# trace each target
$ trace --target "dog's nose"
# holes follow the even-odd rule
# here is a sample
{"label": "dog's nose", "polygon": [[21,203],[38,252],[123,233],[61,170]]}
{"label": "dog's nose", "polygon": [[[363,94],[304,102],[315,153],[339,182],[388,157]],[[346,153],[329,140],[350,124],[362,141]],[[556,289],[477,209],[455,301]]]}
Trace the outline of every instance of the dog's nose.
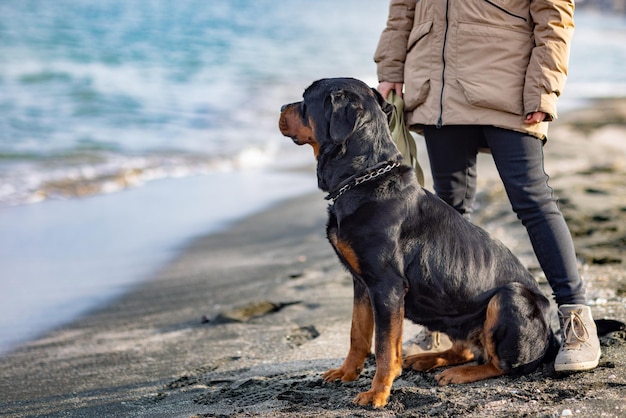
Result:
{"label": "dog's nose", "polygon": [[281,113],[286,109],[287,105],[286,104],[281,106],[280,111]]}

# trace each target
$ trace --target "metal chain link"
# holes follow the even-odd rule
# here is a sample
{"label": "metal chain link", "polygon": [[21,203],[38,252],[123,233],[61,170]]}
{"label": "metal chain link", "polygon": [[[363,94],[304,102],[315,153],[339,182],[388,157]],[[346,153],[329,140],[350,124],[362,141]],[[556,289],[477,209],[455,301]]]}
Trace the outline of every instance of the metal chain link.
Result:
{"label": "metal chain link", "polygon": [[399,165],[399,163],[393,163],[395,164],[388,165],[384,167],[382,167],[375,171],[371,173],[365,174],[364,176],[356,178],[354,184],[355,186],[367,181],[371,180],[379,176],[388,172]]}
{"label": "metal chain link", "polygon": [[353,183],[348,184],[343,186],[337,193],[333,200],[335,200],[344,193],[351,188],[360,184],[371,180],[392,170],[400,165],[397,161],[396,163],[390,164],[380,168],[372,172],[356,178]]}

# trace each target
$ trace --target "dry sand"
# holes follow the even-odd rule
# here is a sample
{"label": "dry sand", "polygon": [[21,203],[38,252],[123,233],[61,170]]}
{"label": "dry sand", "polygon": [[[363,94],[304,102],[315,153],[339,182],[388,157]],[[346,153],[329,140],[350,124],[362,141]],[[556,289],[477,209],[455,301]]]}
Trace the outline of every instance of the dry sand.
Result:
{"label": "dry sand", "polygon": [[[618,332],[602,339],[603,355],[595,371],[557,376],[550,366],[519,379],[504,377],[466,385],[437,386],[432,374],[407,371],[395,382],[388,407],[377,411],[352,405],[351,400],[360,391],[369,388],[374,371],[373,358],[358,381],[347,384],[322,382],[321,373],[341,364],[348,347],[352,288],[351,279],[340,266],[324,237],[326,204],[321,193],[291,200],[232,226],[228,231],[195,240],[158,276],[110,305],[0,358],[0,416],[145,416],[156,417],[275,416],[330,417],[353,416],[534,416],[626,416],[626,332]],[[587,111],[567,115],[554,125],[546,150],[547,170],[573,233],[581,260],[581,270],[594,316],[626,320],[626,125],[626,100],[596,102]],[[537,266],[525,234],[512,212],[487,156],[480,169],[481,192],[474,221],[508,244],[533,271],[546,293],[551,293]]]}

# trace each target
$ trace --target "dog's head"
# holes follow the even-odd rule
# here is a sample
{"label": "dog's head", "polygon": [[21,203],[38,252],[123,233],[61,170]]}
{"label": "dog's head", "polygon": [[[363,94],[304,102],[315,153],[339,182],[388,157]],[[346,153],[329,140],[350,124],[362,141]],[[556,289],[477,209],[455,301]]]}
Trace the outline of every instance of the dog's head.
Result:
{"label": "dog's head", "polygon": [[318,80],[305,90],[302,101],[285,105],[281,109],[279,128],[282,134],[291,138],[297,145],[310,144],[318,161],[318,183],[320,188],[327,191],[344,178],[383,161],[400,159],[400,155],[391,138],[388,126],[389,121],[393,114],[393,108],[377,91],[358,80],[350,78],[334,78]]}

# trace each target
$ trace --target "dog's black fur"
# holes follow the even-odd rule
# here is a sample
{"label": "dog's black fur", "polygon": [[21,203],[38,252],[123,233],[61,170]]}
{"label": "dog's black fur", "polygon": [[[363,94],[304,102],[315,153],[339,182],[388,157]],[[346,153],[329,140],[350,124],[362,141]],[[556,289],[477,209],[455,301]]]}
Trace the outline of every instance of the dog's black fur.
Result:
{"label": "dog's black fur", "polygon": [[466,363],[478,358],[480,364],[451,367],[437,376],[439,384],[470,382],[500,375],[530,373],[545,361],[554,360],[559,345],[549,325],[549,302],[539,289],[532,275],[504,245],[493,239],[483,230],[467,221],[448,205],[418,185],[412,168],[401,164],[401,156],[393,142],[388,127],[388,120],[393,109],[376,90],[355,79],[343,78],[317,80],[304,92],[303,101],[282,106],[279,124],[280,131],[299,145],[307,143],[313,147],[317,162],[318,186],[334,200],[328,211],[327,235],[339,258],[352,274],[354,281],[354,301],[350,351],[342,366],[326,373],[324,379],[348,381],[357,378],[370,351],[374,328],[377,369],[371,389],[358,395],[354,402],[380,407],[386,404],[393,380],[401,373],[402,322],[405,317],[432,330],[446,333],[453,341],[453,348],[443,353],[418,355],[406,358],[403,366],[425,371],[438,367]]}

